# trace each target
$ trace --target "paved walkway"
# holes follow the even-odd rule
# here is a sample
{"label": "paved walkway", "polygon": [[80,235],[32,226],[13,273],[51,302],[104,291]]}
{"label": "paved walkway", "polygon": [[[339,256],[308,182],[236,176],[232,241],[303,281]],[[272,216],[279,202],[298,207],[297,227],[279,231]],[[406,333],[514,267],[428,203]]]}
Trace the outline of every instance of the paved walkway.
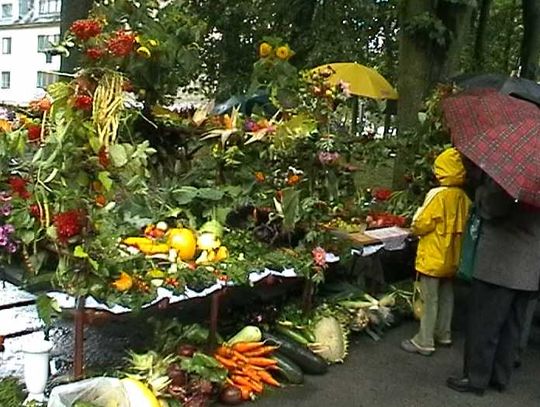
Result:
{"label": "paved walkway", "polygon": [[450,375],[457,375],[461,370],[463,342],[463,337],[458,331],[455,335],[455,344],[452,348],[440,350],[430,357],[407,354],[398,347],[402,339],[412,336],[416,328],[416,323],[409,322],[388,332],[381,342],[376,343],[367,337],[356,338],[353,342],[350,353],[344,364],[332,367],[329,373],[324,376],[308,376],[304,385],[274,392],[256,402],[255,407],[277,406],[282,407],[316,407],[320,406],[361,407],[524,407],[540,406],[540,345],[533,342],[524,358],[523,366],[515,372],[512,384],[508,391],[502,394],[490,389],[482,398],[474,395],[457,393],[445,387],[445,380]]}

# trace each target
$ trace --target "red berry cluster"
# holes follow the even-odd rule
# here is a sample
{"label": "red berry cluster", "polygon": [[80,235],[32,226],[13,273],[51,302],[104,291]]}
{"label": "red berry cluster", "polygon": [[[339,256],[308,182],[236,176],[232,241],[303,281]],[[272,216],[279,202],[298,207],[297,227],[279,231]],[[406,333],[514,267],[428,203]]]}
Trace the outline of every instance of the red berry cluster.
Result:
{"label": "red berry cluster", "polygon": [[41,126],[39,125],[33,124],[29,124],[27,127],[28,135],[27,135],[29,143],[30,142],[36,142],[40,140],[41,134]]}
{"label": "red berry cluster", "polygon": [[108,40],[107,44],[107,48],[111,54],[120,57],[124,57],[129,55],[133,50],[135,43],[135,34],[121,30],[116,32],[115,32],[112,38]]}
{"label": "red berry cluster", "polygon": [[28,191],[27,188],[27,180],[26,180],[19,176],[11,176],[8,181],[8,183],[11,189],[12,193],[12,195],[17,195],[22,198],[25,199],[29,199],[31,195]]}
{"label": "red berry cluster", "polygon": [[92,19],[81,19],[83,20],[78,20],[72,23],[70,30],[78,39],[82,41],[86,41],[98,35],[102,32],[102,27],[100,22],[96,20]]}
{"label": "red berry cluster", "polygon": [[388,188],[380,187],[381,188],[376,188],[372,190],[372,195],[376,200],[381,201],[386,201],[390,198],[392,194],[392,190]]}
{"label": "red berry cluster", "polygon": [[93,60],[97,60],[103,57],[106,52],[105,50],[97,47],[93,47],[86,49],[85,54],[89,59]]}
{"label": "red berry cluster", "polygon": [[56,228],[57,234],[59,241],[64,242],[64,243],[70,238],[79,234],[84,226],[86,222],[86,217],[83,211],[79,209],[74,209],[72,210],[66,211],[58,214],[54,216],[54,224]]}
{"label": "red berry cluster", "polygon": [[93,99],[91,96],[87,95],[76,95],[74,101],[73,100],[74,107],[80,110],[83,110],[88,111],[92,109]]}

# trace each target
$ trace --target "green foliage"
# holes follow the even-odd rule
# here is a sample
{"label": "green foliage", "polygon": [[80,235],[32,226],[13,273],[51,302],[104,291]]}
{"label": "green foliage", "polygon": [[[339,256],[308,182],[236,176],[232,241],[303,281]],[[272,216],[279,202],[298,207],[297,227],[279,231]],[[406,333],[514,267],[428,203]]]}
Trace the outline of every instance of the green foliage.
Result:
{"label": "green foliage", "polygon": [[403,29],[406,34],[413,37],[420,43],[427,45],[434,42],[439,48],[446,49],[448,46],[452,35],[441,19],[428,12],[424,12],[411,18],[403,25]]}
{"label": "green foliage", "polygon": [[0,405],[3,407],[20,407],[24,400],[23,386],[19,383],[17,379],[13,378],[4,378],[0,380]]}
{"label": "green foliage", "polygon": [[198,375],[202,378],[215,383],[223,383],[227,376],[228,372],[216,359],[199,352],[197,352],[190,358],[182,358],[180,365],[183,370],[189,373]]}

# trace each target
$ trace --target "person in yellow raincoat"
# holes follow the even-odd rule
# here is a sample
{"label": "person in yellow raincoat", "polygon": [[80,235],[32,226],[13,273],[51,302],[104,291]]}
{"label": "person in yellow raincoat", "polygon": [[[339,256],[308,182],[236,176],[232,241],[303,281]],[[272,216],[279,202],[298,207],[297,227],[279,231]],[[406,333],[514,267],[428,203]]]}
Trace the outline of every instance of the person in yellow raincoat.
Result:
{"label": "person in yellow raincoat", "polygon": [[424,304],[418,333],[411,339],[404,340],[401,344],[402,349],[408,352],[429,356],[434,352],[436,345],[451,346],[451,323],[454,306],[453,281],[460,257],[462,236],[466,228],[471,202],[462,187],[465,183],[466,173],[460,154],[455,148],[448,148],[435,159],[433,170],[440,186],[432,189],[428,193],[423,204],[414,215],[411,227],[413,234],[420,236],[415,263],[420,285],[420,294]]}

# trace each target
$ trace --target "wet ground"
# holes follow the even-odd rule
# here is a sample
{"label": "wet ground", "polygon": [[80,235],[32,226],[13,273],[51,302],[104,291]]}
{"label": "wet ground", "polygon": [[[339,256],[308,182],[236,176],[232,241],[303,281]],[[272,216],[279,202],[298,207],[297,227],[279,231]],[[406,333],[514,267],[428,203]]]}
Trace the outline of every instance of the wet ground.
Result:
{"label": "wet ground", "polygon": [[[540,338],[538,325],[533,331],[532,340],[523,361],[523,366],[515,371],[513,383],[506,393],[488,391],[484,397],[455,393],[444,385],[447,376],[460,374],[463,340],[462,330],[464,311],[462,299],[467,292],[462,291],[457,297],[458,303],[455,324],[456,331],[454,335],[455,344],[452,348],[439,350],[431,358],[407,354],[399,349],[400,341],[413,335],[417,326],[415,322],[408,322],[387,332],[381,342],[375,342],[365,335],[353,338],[349,356],[343,365],[333,366],[327,375],[306,377],[304,386],[294,386],[268,394],[253,404],[254,406],[307,407],[332,406],[353,407],[524,407],[540,405],[540,388],[537,383],[540,372]],[[86,330],[86,358],[91,371],[119,365],[128,348],[140,346],[149,334],[145,322],[135,320],[128,322],[113,322],[98,328],[91,328]],[[53,360],[58,371],[56,380],[70,370],[72,354],[72,325],[68,320],[54,327],[50,334],[55,344]],[[0,311],[0,334],[40,326],[33,306],[13,311]],[[11,375],[22,377],[22,355],[20,351],[29,337],[20,338],[6,341],[6,351],[0,355],[0,377]],[[1,286],[0,304],[28,297],[10,285]]]}

